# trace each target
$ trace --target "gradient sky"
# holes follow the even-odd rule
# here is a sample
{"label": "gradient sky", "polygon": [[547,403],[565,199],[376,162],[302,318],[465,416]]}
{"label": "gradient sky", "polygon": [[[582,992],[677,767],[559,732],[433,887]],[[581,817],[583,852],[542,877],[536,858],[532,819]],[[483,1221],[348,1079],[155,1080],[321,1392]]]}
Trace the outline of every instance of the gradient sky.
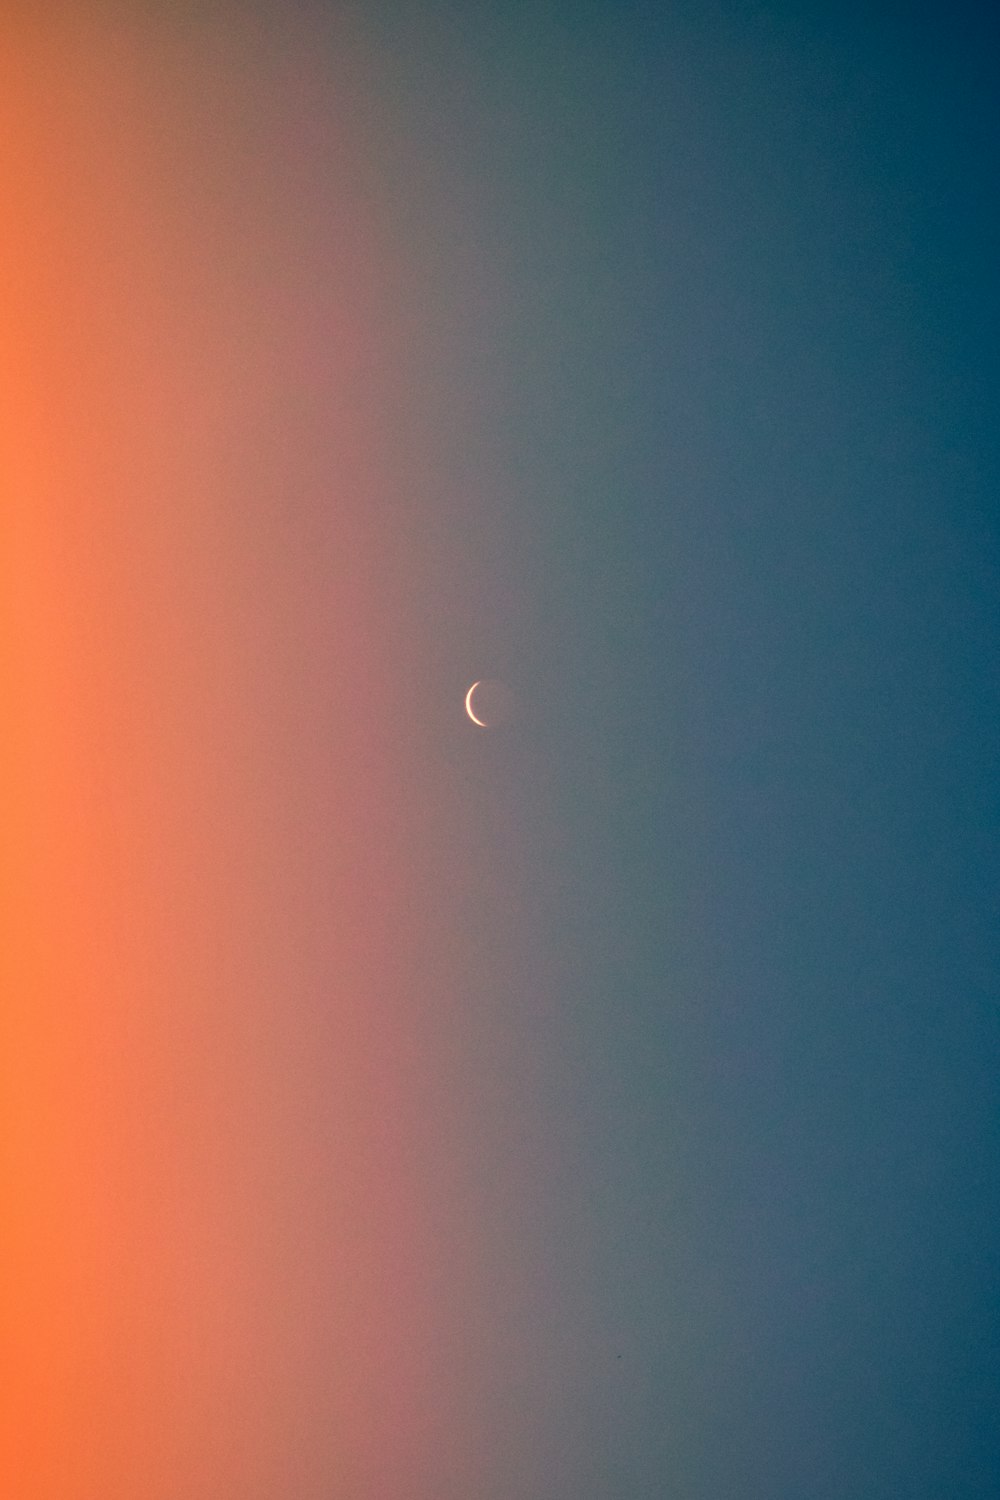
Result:
{"label": "gradient sky", "polygon": [[[5,1491],[23,1500],[980,1500],[1000,1482],[1000,1162],[997,731],[1000,726],[998,32],[984,6],[366,2],[340,5],[79,5],[39,20],[13,6],[0,66],[4,640],[4,908],[2,1329],[13,1393],[3,1413]],[[461,710],[469,683],[501,675],[519,695],[515,722],[483,734]]]}

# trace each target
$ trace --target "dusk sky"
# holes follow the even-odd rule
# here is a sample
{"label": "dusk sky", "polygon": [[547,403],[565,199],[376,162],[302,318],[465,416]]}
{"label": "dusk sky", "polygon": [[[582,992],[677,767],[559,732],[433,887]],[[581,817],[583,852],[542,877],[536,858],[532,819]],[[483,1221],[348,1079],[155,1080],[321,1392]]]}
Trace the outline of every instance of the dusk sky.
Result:
{"label": "dusk sky", "polygon": [[[1000,31],[987,6],[624,3],[82,4],[10,8],[0,49],[3,696],[2,1219],[3,1493],[27,1500],[989,1500],[1000,1491],[1000,806],[996,763],[1000,722]],[[480,677],[508,683],[517,711],[496,729],[471,724],[463,697]]]}

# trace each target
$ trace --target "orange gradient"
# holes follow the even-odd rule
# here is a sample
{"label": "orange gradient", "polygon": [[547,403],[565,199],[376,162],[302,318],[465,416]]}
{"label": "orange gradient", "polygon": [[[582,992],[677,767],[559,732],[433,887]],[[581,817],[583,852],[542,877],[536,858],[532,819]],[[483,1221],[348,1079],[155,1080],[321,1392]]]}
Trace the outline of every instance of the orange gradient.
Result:
{"label": "orange gradient", "polygon": [[4,853],[3,1032],[3,1492],[23,1500],[105,1500],[419,1495],[427,1456],[473,1439],[446,1429],[447,1394],[472,1380],[467,1364],[429,1357],[465,1337],[446,1308],[480,1253],[457,1205],[460,1171],[438,1147],[448,1124],[434,1102],[462,868],[447,874],[434,911],[419,908],[428,800],[441,792],[421,769],[420,637],[410,610],[422,566],[397,523],[399,475],[414,460],[394,431],[393,401],[406,371],[392,268],[336,88],[293,38],[274,54],[251,28],[235,40],[195,25],[40,25],[9,40],[0,85],[0,180],[3,202]]}

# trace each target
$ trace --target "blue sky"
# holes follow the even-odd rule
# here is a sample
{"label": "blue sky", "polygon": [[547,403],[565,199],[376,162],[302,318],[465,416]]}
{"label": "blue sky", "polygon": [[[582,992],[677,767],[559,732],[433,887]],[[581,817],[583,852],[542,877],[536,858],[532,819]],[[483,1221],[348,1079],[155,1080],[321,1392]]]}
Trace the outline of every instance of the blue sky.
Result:
{"label": "blue sky", "polygon": [[530,793],[547,829],[516,856],[537,898],[529,923],[483,918],[485,948],[527,1007],[530,963],[560,975],[534,1035],[536,1079],[565,1152],[544,1241],[572,1312],[605,1330],[608,1364],[552,1398],[554,1464],[530,1493],[570,1497],[985,1497],[996,1492],[998,1118],[996,731],[998,726],[998,243],[995,27],[979,9],[628,5],[397,11],[372,30],[374,55],[395,89],[400,223],[419,246],[428,404],[452,498],[427,500],[429,523],[476,558],[472,576],[434,600],[443,676],[503,668],[523,692],[530,711],[473,782],[501,830]]}

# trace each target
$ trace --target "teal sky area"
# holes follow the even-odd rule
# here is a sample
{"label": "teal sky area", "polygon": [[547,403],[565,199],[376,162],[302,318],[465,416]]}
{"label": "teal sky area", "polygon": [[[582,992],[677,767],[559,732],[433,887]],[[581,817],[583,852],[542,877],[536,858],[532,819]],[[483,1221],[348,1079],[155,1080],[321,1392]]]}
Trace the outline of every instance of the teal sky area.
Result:
{"label": "teal sky area", "polygon": [[[998,357],[1000,230],[997,26],[985,6],[540,5],[365,6],[354,26],[372,85],[371,147],[386,193],[380,209],[403,258],[401,302],[412,321],[413,399],[398,416],[431,451],[400,514],[425,551],[426,708],[466,832],[492,879],[468,894],[468,921],[480,962],[463,1043],[469,1141],[485,1175],[522,1153],[533,1199],[484,1194],[498,1246],[528,1254],[543,1292],[498,1375],[487,1500],[987,1499],[998,1488],[996,1287],[1000,1281],[997,733],[1000,717]],[[460,719],[465,687],[481,675],[506,676],[522,703],[516,723],[478,739]]]}

